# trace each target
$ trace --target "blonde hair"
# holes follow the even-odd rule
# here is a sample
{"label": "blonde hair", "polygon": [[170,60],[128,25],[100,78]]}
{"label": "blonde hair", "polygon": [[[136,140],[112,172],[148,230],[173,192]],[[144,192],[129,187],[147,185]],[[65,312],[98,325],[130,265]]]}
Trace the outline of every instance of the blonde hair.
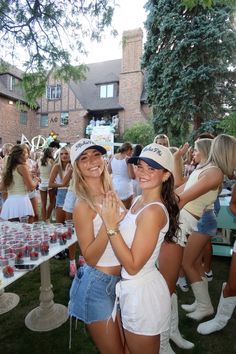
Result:
{"label": "blonde hair", "polygon": [[201,154],[201,163],[205,163],[208,160],[211,148],[211,147],[213,140],[208,138],[202,138],[204,139],[200,139],[196,141],[195,142],[195,147]]}
{"label": "blonde hair", "polygon": [[61,154],[61,151],[64,150],[67,152],[68,152],[68,153],[70,157],[70,148],[68,146],[64,146],[60,148],[57,155],[57,163],[59,167],[59,175],[62,179],[63,177],[62,171],[65,170],[65,167],[63,167],[60,154]]}
{"label": "blonde hair", "polygon": [[11,151],[14,145],[11,143],[5,143],[2,147],[2,151],[4,155],[9,154]]}
{"label": "blonde hair", "polygon": [[230,135],[224,134],[220,134],[215,138],[213,139],[212,143],[209,157],[206,164],[211,163],[219,167],[226,176],[232,176],[236,167],[236,138]]}
{"label": "blonde hair", "polygon": [[[86,201],[91,208],[96,211],[96,206],[94,197],[91,194],[90,188],[86,182],[77,164],[76,161],[73,167],[72,186],[73,191],[74,191],[78,198],[79,198]],[[101,178],[101,182],[105,193],[113,189],[110,175],[108,171],[106,162],[104,160],[104,168],[100,178]]]}
{"label": "blonde hair", "polygon": [[170,147],[170,144],[168,136],[164,134],[160,134],[156,135],[153,141],[153,143],[157,143],[157,140],[160,139],[165,139],[167,143],[167,147]]}

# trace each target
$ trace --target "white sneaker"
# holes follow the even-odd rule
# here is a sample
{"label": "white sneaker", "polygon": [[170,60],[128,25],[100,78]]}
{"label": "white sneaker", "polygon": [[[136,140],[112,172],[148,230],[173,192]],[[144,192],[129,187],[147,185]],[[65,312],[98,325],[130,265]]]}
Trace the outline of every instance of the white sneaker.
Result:
{"label": "white sneaker", "polygon": [[188,285],[185,277],[179,277],[177,283],[177,287],[178,285],[183,292],[187,292],[189,291],[189,287]]}
{"label": "white sneaker", "polygon": [[213,273],[211,269],[208,273],[206,272],[205,271],[205,276],[209,283],[210,282],[213,280]]}

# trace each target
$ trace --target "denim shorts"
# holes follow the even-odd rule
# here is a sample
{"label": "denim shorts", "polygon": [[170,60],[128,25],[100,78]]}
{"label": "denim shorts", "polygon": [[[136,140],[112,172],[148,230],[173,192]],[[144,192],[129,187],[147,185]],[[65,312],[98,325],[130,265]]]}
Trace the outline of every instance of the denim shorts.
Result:
{"label": "denim shorts", "polygon": [[60,207],[62,208],[64,204],[65,199],[67,191],[67,188],[61,188],[63,189],[59,189],[57,190],[56,199],[56,207]]}
{"label": "denim shorts", "polygon": [[75,193],[71,190],[68,190],[66,195],[64,203],[63,210],[68,213],[73,213],[74,206],[77,198]]}
{"label": "denim shorts", "polygon": [[87,324],[89,324],[98,321],[108,320],[111,316],[116,296],[115,291],[115,287],[121,276],[108,275],[93,267],[85,265],[78,269],[77,273],[72,283],[70,291],[70,298],[68,308],[69,315],[77,318]]}
{"label": "denim shorts", "polygon": [[217,223],[216,216],[214,210],[207,210],[205,211],[204,211],[200,219],[197,224],[196,231],[200,233],[204,234],[208,236],[216,236],[217,230]]}

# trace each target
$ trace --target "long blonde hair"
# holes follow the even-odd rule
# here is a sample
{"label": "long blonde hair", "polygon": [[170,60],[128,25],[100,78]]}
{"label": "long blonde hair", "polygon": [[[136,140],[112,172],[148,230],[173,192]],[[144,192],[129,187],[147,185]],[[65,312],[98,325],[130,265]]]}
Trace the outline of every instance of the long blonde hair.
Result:
{"label": "long blonde hair", "polygon": [[[73,168],[72,184],[72,188],[78,198],[84,200],[88,203],[90,207],[96,211],[96,206],[94,197],[91,195],[91,191],[89,186],[83,176],[76,162],[75,161]],[[110,175],[108,171],[106,162],[104,160],[104,168],[100,178],[101,178],[102,187],[103,187],[105,193],[113,189]]]}
{"label": "long blonde hair", "polygon": [[214,138],[212,142],[212,143],[209,157],[206,163],[208,164],[211,163],[219,167],[222,171],[224,175],[229,176],[233,176],[234,171],[236,168],[236,138],[230,135],[225,134],[221,134]]}
{"label": "long blonde hair", "polygon": [[195,147],[201,154],[201,163],[205,163],[208,160],[211,148],[212,142],[213,141],[212,139],[204,138],[202,139],[198,139],[200,140],[195,141]]}
{"label": "long blonde hair", "polygon": [[[68,153],[70,157],[70,150],[69,146],[64,146],[60,148],[57,154],[57,163],[59,166],[59,171],[58,173],[61,179],[63,178],[63,172],[65,169],[65,167],[63,167],[60,154],[62,150],[66,150],[64,151],[68,152]],[[69,163],[69,160],[68,161]]]}

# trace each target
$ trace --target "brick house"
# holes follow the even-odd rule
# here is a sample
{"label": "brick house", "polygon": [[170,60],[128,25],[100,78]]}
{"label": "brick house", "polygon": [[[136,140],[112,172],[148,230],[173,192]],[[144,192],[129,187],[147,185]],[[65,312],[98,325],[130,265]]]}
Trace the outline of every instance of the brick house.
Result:
{"label": "brick house", "polygon": [[136,29],[123,32],[123,46],[122,59],[113,60],[99,63],[87,64],[88,70],[86,74],[86,80],[79,82],[71,81],[67,83],[63,83],[50,78],[47,85],[45,96],[38,100],[39,106],[38,110],[34,111],[27,109],[24,111],[17,109],[16,103],[17,99],[23,101],[21,92],[17,89],[17,85],[12,86],[11,82],[20,80],[22,72],[16,69],[6,72],[0,76],[0,105],[1,143],[10,142],[14,142],[21,137],[22,132],[29,140],[39,134],[47,137],[51,131],[55,131],[61,141],[70,142],[72,143],[78,139],[78,134],[81,137],[85,136],[85,129],[92,117],[96,120],[104,118],[107,123],[116,114],[119,118],[119,134],[122,135],[126,128],[131,127],[134,123],[147,120],[150,115],[150,109],[145,102],[144,95],[144,75],[140,65],[140,59],[143,47],[143,33],[141,29]]}

